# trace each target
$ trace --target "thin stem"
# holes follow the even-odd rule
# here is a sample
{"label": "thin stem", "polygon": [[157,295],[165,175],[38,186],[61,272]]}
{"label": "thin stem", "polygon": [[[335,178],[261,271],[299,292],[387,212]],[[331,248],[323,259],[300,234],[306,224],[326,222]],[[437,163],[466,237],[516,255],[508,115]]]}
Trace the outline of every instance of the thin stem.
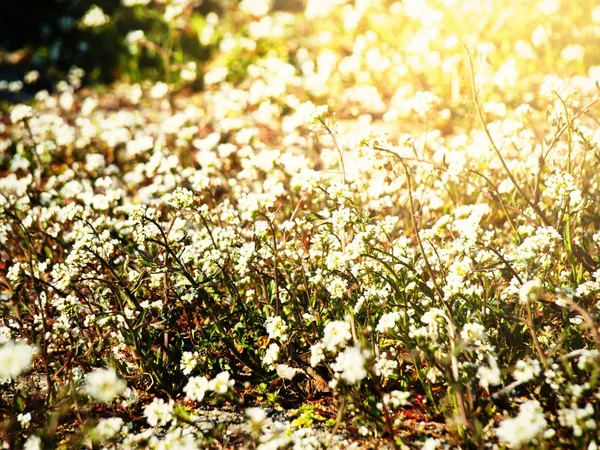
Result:
{"label": "thin stem", "polygon": [[327,132],[331,137],[339,156],[342,171],[342,175],[344,184],[347,184],[346,174],[344,160],[343,156],[343,152],[338,142],[334,132],[326,123],[324,119],[321,122]]}
{"label": "thin stem", "polygon": [[505,161],[490,132],[482,111],[475,83],[475,73],[471,54],[467,46],[465,46],[469,59],[469,63],[471,71],[472,93],[479,119],[486,135],[494,151],[498,157],[507,175],[519,193],[527,203],[536,213],[547,227],[549,223],[543,211],[535,204],[530,200],[512,174]]}
{"label": "thin stem", "polygon": [[540,359],[544,366],[544,367],[548,368],[549,366],[547,359],[542,349],[537,336],[536,329],[531,309],[530,303],[531,302],[527,301],[526,306],[527,318],[529,331],[533,341],[535,349]]}

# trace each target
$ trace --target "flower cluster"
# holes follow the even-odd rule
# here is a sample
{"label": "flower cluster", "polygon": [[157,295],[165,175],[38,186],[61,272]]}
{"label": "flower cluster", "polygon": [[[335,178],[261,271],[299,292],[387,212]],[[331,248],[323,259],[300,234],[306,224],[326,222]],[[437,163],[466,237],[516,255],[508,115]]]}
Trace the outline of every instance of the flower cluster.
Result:
{"label": "flower cluster", "polygon": [[[600,437],[596,424],[599,411],[600,210],[598,101],[600,12],[587,13],[578,3],[554,0],[527,3],[433,1],[309,1],[298,11],[281,10],[281,2],[247,0],[203,14],[213,6],[193,0],[122,0],[126,13],[136,18],[151,10],[153,27],[141,20],[123,35],[131,66],[156,56],[161,63],[150,80],[118,82],[102,90],[82,86],[86,74],[74,66],[51,91],[41,91],[0,113],[0,381],[8,393],[0,396],[0,412],[9,430],[25,431],[0,446],[35,448],[89,440],[103,448],[199,448],[237,445],[231,433],[259,448],[320,448],[322,440],[312,422],[319,421],[371,438],[403,439],[407,418],[448,419],[435,434],[423,427],[424,448],[455,446],[482,448],[488,445],[595,448]],[[96,38],[123,19],[92,5],[78,24]],[[246,411],[246,425],[206,427],[201,416],[210,407]],[[0,82],[9,96],[34,86],[43,74],[30,71],[21,80]],[[302,405],[290,424],[268,408],[323,397]],[[482,17],[489,18],[488,33],[479,33]],[[168,31],[166,42],[156,41],[157,29]],[[332,436],[331,445],[352,448]]]}

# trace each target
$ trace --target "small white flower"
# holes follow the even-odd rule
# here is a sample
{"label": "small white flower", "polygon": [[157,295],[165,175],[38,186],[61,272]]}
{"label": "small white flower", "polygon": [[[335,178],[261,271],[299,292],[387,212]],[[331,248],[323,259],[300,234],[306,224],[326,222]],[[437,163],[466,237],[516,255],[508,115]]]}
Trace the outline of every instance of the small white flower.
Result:
{"label": "small white flower", "polygon": [[359,382],[367,376],[367,372],[365,367],[366,359],[369,353],[357,346],[353,347],[349,347],[339,354],[334,364],[331,366],[334,371],[338,372],[340,377],[349,384],[354,384]]}
{"label": "small white flower", "polygon": [[42,450],[42,442],[40,437],[33,435],[31,435],[27,440],[23,446],[23,450]]}
{"label": "small white flower", "polygon": [[288,339],[287,331],[288,327],[285,320],[278,316],[273,317],[268,317],[264,325],[269,336],[269,339],[277,340],[278,339],[283,342]]}
{"label": "small white flower", "polygon": [[380,319],[376,328],[376,331],[382,334],[394,329],[396,325],[396,323],[401,317],[399,312],[392,312],[383,315]]}
{"label": "small white flower", "polygon": [[420,117],[425,117],[430,110],[436,105],[440,102],[440,99],[435,95],[428,91],[418,91],[410,101],[411,107]]}
{"label": "small white flower", "polygon": [[22,414],[18,414],[17,419],[19,422],[22,428],[26,428],[29,426],[31,419],[31,413],[20,413]]}
{"label": "small white flower", "polygon": [[524,361],[519,359],[515,365],[516,369],[513,373],[515,380],[521,383],[527,382],[533,379],[540,374],[541,370],[539,361],[536,359],[529,359]]}
{"label": "small white flower", "polygon": [[197,79],[197,67],[196,63],[192,61],[192,62],[187,63],[182,69],[180,73],[180,78],[184,81],[191,82]]}
{"label": "small white flower", "polygon": [[35,353],[35,348],[22,342],[9,340],[0,349],[0,379],[14,379],[24,372],[30,367],[32,359]]}
{"label": "small white flower", "polygon": [[198,352],[194,352],[184,351],[181,358],[180,367],[184,375],[188,375],[192,373],[193,370],[197,367],[199,355]]}
{"label": "small white flower", "polygon": [[519,414],[514,418],[504,419],[496,430],[496,434],[501,441],[517,448],[529,443],[535,438],[543,433],[546,428],[547,424],[543,411],[538,401],[531,400],[521,404]]}
{"label": "small white flower", "polygon": [[257,424],[261,424],[267,419],[267,415],[266,411],[262,408],[258,407],[250,407],[245,410],[246,417],[252,422]]}
{"label": "small white flower", "polygon": [[328,114],[329,110],[327,105],[323,105],[315,106],[313,104],[314,108],[310,113],[307,118],[307,124],[309,128],[313,128],[322,124]]}
{"label": "small white flower", "polygon": [[129,45],[131,51],[137,44],[145,38],[145,34],[143,30],[135,30],[128,32],[128,33],[125,38],[126,43]]}
{"label": "small white flower", "polygon": [[398,361],[395,359],[390,359],[387,352],[382,352],[376,360],[375,367],[375,371],[377,375],[384,378],[388,378],[394,374],[398,367]]}
{"label": "small white flower", "polygon": [[164,195],[164,201],[169,205],[174,207],[178,209],[182,209],[189,208],[193,205],[194,200],[194,196],[193,192],[185,188],[177,187],[172,193]]}
{"label": "small white flower", "polygon": [[187,398],[194,401],[201,402],[209,388],[209,382],[206,377],[202,376],[197,376],[190,378],[184,389]]}
{"label": "small white flower", "polygon": [[493,386],[501,384],[501,374],[496,362],[496,361],[493,357],[489,357],[489,361],[490,367],[480,366],[477,371],[477,375],[480,384],[483,388],[488,389],[490,385],[494,385]]}
{"label": "small white flower", "polygon": [[349,323],[345,321],[332,321],[327,324],[324,330],[323,344],[328,351],[333,352],[338,349],[343,348],[352,337]]}
{"label": "small white flower", "polygon": [[104,442],[111,439],[117,435],[120,431],[123,425],[123,419],[117,417],[100,420],[94,429],[92,435],[94,439],[99,442]]}
{"label": "small white flower", "polygon": [[225,394],[230,388],[234,386],[235,381],[229,379],[230,375],[227,371],[223,371],[217,375],[214,379],[210,380],[209,385],[209,389],[214,392],[218,394]]}
{"label": "small white flower", "polygon": [[144,415],[147,421],[150,426],[165,426],[172,420],[173,404],[173,400],[171,400],[167,403],[162,399],[154,398],[151,404],[147,405],[144,409]]}
{"label": "small white flower", "polygon": [[529,281],[528,281],[522,285],[519,292],[519,296],[520,302],[524,304],[532,302],[536,300],[539,294],[542,290],[542,283],[540,279],[534,279]]}
{"label": "small white flower", "polygon": [[285,364],[278,364],[276,367],[276,371],[279,377],[283,379],[290,380],[292,380],[299,372],[303,372],[301,369],[293,368]]}
{"label": "small white flower", "polygon": [[225,80],[229,72],[228,67],[215,67],[210,70],[204,75],[204,84],[209,85],[217,84]]}
{"label": "small white flower", "polygon": [[27,105],[22,104],[18,104],[12,108],[10,116],[11,122],[15,124],[20,122],[31,117],[32,117],[33,111],[31,107]]}
{"label": "small white flower", "polygon": [[163,82],[157,82],[151,89],[150,94],[151,98],[155,99],[159,99],[163,98],[168,94],[169,90],[169,85]]}
{"label": "small white flower", "polygon": [[270,11],[271,7],[272,0],[243,0],[239,5],[239,9],[244,12],[253,16],[257,17],[261,17],[266,15]]}
{"label": "small white flower", "polygon": [[312,346],[311,347],[311,356],[310,361],[311,367],[315,367],[321,362],[325,359],[324,349],[324,345],[322,343],[318,343]]}
{"label": "small white flower", "polygon": [[122,0],[122,2],[123,6],[130,7],[137,5],[146,5],[151,2],[149,1],[151,0]]}
{"label": "small white flower", "polygon": [[485,327],[478,323],[466,323],[461,332],[461,337],[465,342],[470,343],[475,343],[475,344],[479,343],[485,339]]}
{"label": "small white flower", "polygon": [[89,396],[102,403],[109,403],[126,388],[126,382],[118,377],[114,369],[110,368],[103,369],[99,368],[85,375],[84,390]]}
{"label": "small white flower", "polygon": [[37,70],[33,70],[28,72],[27,72],[24,77],[24,81],[28,84],[30,84],[34,83],[38,80],[40,75],[38,71]]}
{"label": "small white flower", "polygon": [[274,368],[274,363],[278,360],[279,356],[280,348],[278,344],[272,343],[268,347],[263,360],[264,365],[271,370]]}
{"label": "small white flower", "polygon": [[424,443],[422,447],[420,448],[423,450],[434,450],[438,449],[442,445],[442,441],[438,439],[434,438],[428,438]]}
{"label": "small white flower", "polygon": [[410,392],[395,390],[383,396],[383,402],[386,406],[390,406],[393,408],[397,408],[400,406],[404,406],[408,404],[408,399],[410,396]]}
{"label": "small white flower", "polygon": [[101,8],[96,5],[92,5],[82,18],[79,25],[83,28],[93,28],[100,27],[104,25],[109,22],[110,18],[104,12]]}

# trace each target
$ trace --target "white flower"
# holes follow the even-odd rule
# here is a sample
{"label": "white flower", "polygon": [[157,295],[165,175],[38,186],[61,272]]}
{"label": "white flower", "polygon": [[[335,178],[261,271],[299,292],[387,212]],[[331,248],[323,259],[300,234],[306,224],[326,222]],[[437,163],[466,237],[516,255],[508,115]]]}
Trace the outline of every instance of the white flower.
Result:
{"label": "white flower", "polygon": [[206,377],[202,376],[197,376],[195,377],[191,377],[188,382],[184,389],[187,398],[194,401],[201,402],[209,388],[209,382]]}
{"label": "white flower", "polygon": [[150,94],[151,98],[156,99],[160,99],[165,97],[169,91],[169,85],[163,82],[158,82],[154,84],[154,85],[151,89]]}
{"label": "white flower", "polygon": [[377,359],[375,365],[375,373],[379,376],[384,378],[388,378],[392,376],[395,372],[398,367],[398,363],[397,360],[388,358],[388,352],[382,352]]}
{"label": "white flower", "polygon": [[317,106],[311,105],[313,108],[308,115],[307,120],[307,124],[309,128],[313,128],[322,124],[328,114],[328,105],[321,105]]}
{"label": "white flower", "polygon": [[582,61],[584,57],[585,53],[585,48],[578,44],[570,44],[565,47],[561,52],[561,57],[565,62]]}
{"label": "white flower", "polygon": [[376,328],[376,331],[382,334],[394,329],[396,325],[396,323],[400,318],[400,312],[392,312],[383,315],[380,319]]}
{"label": "white flower", "polygon": [[324,350],[324,346],[322,343],[318,343],[312,346],[311,347],[311,356],[310,361],[311,367],[316,367],[319,363],[325,359]]}
{"label": "white flower", "polygon": [[173,406],[173,400],[171,400],[167,403],[162,399],[154,398],[151,404],[147,405],[144,409],[144,413],[143,413],[146,418],[147,422],[150,426],[166,426],[170,422],[172,418]]}
{"label": "white flower", "polygon": [[540,374],[541,370],[539,361],[535,359],[529,359],[525,361],[519,360],[515,365],[516,369],[513,373],[515,380],[521,383],[527,382],[531,380]]}
{"label": "white flower", "polygon": [[257,424],[261,424],[265,421],[267,417],[267,413],[266,412],[263,408],[259,407],[250,407],[245,410],[246,417],[248,417],[249,421],[250,421]]}
{"label": "white flower", "polygon": [[261,17],[267,14],[270,10],[272,1],[270,0],[243,0],[239,5],[240,10],[248,14],[252,15],[256,17]]}
{"label": "white flower", "polygon": [[299,372],[303,372],[301,369],[293,368],[285,364],[278,364],[276,367],[276,371],[279,377],[283,379],[292,380]]}
{"label": "white flower", "polygon": [[478,344],[485,339],[485,327],[478,323],[466,323],[461,332],[461,337],[465,342]]}
{"label": "white flower", "polygon": [[308,0],[307,5],[305,11],[305,15],[306,19],[311,20],[317,18],[326,17],[338,6],[346,2],[344,0]]}
{"label": "white flower", "polygon": [[339,354],[335,362],[331,366],[334,371],[339,373],[339,376],[349,384],[354,384],[359,382],[367,376],[367,372],[365,368],[365,363],[369,353],[356,346],[354,347],[350,347]]}
{"label": "white flower", "polygon": [[11,123],[18,123],[28,118],[32,117],[33,111],[31,107],[27,105],[22,104],[18,104],[12,108],[10,115]]}
{"label": "white flower", "polygon": [[81,28],[91,28],[100,27],[104,25],[109,22],[110,18],[104,12],[101,8],[96,5],[92,5],[82,18],[80,24]]}
{"label": "white flower", "polygon": [[323,344],[328,351],[333,352],[340,348],[344,347],[346,344],[352,337],[349,323],[345,321],[332,321],[327,324],[324,330]]}
{"label": "white flower", "polygon": [[443,373],[436,367],[430,367],[427,372],[426,375],[427,379],[429,379],[432,383],[436,383],[443,375]]}
{"label": "white flower", "polygon": [[23,450],[42,450],[42,442],[40,437],[33,435],[31,435],[27,440],[23,446]]}
{"label": "white flower", "polygon": [[264,365],[271,370],[274,368],[274,363],[278,360],[279,356],[280,348],[278,344],[272,343],[268,347],[263,360]]}
{"label": "white flower", "polygon": [[550,100],[554,100],[558,97],[560,97],[565,101],[571,100],[574,95],[574,91],[566,82],[555,75],[547,75],[544,79],[543,83],[540,87],[540,94]]}
{"label": "white flower", "polygon": [[180,78],[184,81],[190,82],[196,80],[197,76],[197,66],[196,62],[192,61],[188,63],[182,68],[182,69],[180,73]]}
{"label": "white flower", "polygon": [[211,85],[219,83],[225,80],[229,72],[228,67],[214,67],[204,75],[204,83],[207,85]]}
{"label": "white flower", "polygon": [[145,34],[143,30],[135,30],[128,32],[128,33],[125,38],[126,43],[129,45],[131,51],[141,40],[143,40],[145,36]]}
{"label": "white flower", "polygon": [[558,13],[560,9],[561,4],[559,0],[542,0],[537,6],[538,10],[543,13],[550,16]]}
{"label": "white flower", "polygon": [[393,408],[398,408],[399,406],[403,406],[407,405],[409,396],[410,398],[410,393],[405,391],[394,390],[389,394],[385,394],[383,398],[383,402],[386,406],[390,406]]}
{"label": "white flower", "polygon": [[440,102],[440,99],[435,95],[428,91],[418,91],[410,101],[411,107],[420,117],[424,117],[432,108]]}
{"label": "white flower", "polygon": [[497,385],[501,384],[501,374],[496,362],[496,361],[493,357],[489,357],[489,361],[490,367],[480,366],[477,371],[477,375],[480,384],[483,388],[488,389],[490,385]]}
{"label": "white flower", "polygon": [[273,317],[268,317],[264,325],[269,336],[269,339],[278,339],[282,341],[287,341],[288,337],[287,333],[288,327],[285,320],[278,316]]}
{"label": "white flower", "polygon": [[0,379],[14,379],[16,378],[30,367],[33,356],[35,352],[35,348],[22,342],[9,341],[0,348]]}
{"label": "white flower", "polygon": [[218,394],[223,394],[227,392],[229,388],[233,387],[235,381],[229,379],[230,375],[227,371],[223,371],[217,375],[214,379],[210,380],[209,385],[209,389],[214,392]]}
{"label": "white flower", "polygon": [[40,75],[38,71],[37,70],[33,70],[28,72],[27,72],[24,77],[24,81],[28,84],[30,84],[34,83],[38,80]]}
{"label": "white flower", "polygon": [[109,440],[116,436],[120,431],[123,425],[123,419],[117,417],[113,417],[115,418],[101,419],[94,429],[92,434],[95,440],[102,442]]}
{"label": "white flower", "polygon": [[178,209],[182,209],[189,208],[193,205],[194,200],[194,196],[193,192],[185,188],[178,187],[171,193],[165,195],[164,198],[165,203]]}
{"label": "white flower", "polygon": [[126,382],[118,377],[114,369],[110,368],[103,369],[99,368],[85,375],[84,390],[89,396],[102,403],[109,403],[126,388]]}
{"label": "white flower", "polygon": [[441,440],[434,438],[428,438],[424,443],[422,447],[420,448],[423,450],[435,450],[439,448],[442,444]]}
{"label": "white flower", "polygon": [[180,367],[184,375],[188,375],[192,373],[193,370],[197,367],[198,363],[198,359],[199,355],[198,352],[194,352],[184,351],[181,358]]}
{"label": "white flower", "polygon": [[528,281],[521,286],[519,293],[519,298],[521,303],[525,304],[536,300],[538,296],[542,289],[542,284],[541,280],[536,278],[532,280]]}
{"label": "white flower", "polygon": [[535,438],[543,433],[547,425],[542,409],[538,401],[534,400],[524,402],[520,407],[520,411],[517,417],[503,420],[496,430],[496,434],[501,441],[510,445],[516,448],[529,443]]}
{"label": "white flower", "polygon": [[20,413],[22,414],[18,414],[17,419],[20,424],[22,428],[26,428],[29,426],[31,419],[31,413]]}

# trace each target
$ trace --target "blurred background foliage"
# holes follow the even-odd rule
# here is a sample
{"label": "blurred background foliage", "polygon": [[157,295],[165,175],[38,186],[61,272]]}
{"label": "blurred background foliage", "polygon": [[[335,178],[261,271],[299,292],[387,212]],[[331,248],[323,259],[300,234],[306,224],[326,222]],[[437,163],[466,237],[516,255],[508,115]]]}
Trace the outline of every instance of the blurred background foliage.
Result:
{"label": "blurred background foliage", "polygon": [[[168,82],[175,91],[185,88],[203,90],[206,75],[213,68],[227,68],[226,81],[236,86],[246,78],[248,66],[271,55],[293,65],[298,74],[316,73],[314,88],[308,89],[309,98],[336,102],[347,88],[377,87],[369,97],[386,101],[416,90],[431,91],[452,105],[460,104],[462,94],[468,93],[469,86],[463,81],[467,70],[463,42],[489,65],[483,65],[494,85],[485,95],[488,100],[521,103],[524,93],[540,84],[542,75],[551,73],[563,78],[582,74],[600,64],[597,41],[600,36],[600,10],[596,0],[567,1],[549,0],[324,0],[312,3],[327,13],[312,18],[303,14],[310,0],[274,0],[269,16],[274,21],[265,34],[257,39],[249,29],[261,20],[240,11],[240,0],[152,0],[148,5],[126,6],[135,0],[25,0],[7,2],[0,17],[0,80],[19,83],[29,71],[36,70],[41,76],[33,83],[26,83],[21,90],[0,88],[0,99],[24,101],[41,89],[51,90],[75,66],[85,71],[84,84],[100,88],[118,80],[136,84],[144,80]],[[103,26],[81,27],[82,18],[96,4],[108,18]],[[173,4],[185,4],[184,11],[171,21],[165,19],[165,10]],[[128,45],[128,36],[137,29],[143,32],[145,45]],[[183,80],[182,69],[189,64],[194,65],[197,76]],[[268,33],[281,24],[282,34]],[[518,78],[524,90],[514,89]],[[311,63],[315,70],[306,70]],[[356,15],[361,8],[367,12]]]}
{"label": "blurred background foliage", "polygon": [[[35,70],[40,73],[39,79],[12,96],[26,97],[34,92],[43,89],[51,89],[73,67],[79,67],[85,70],[85,83],[98,86],[121,80],[136,82],[147,79],[164,81],[165,75],[160,53],[156,51],[131,52],[126,41],[127,34],[133,30],[143,30],[148,41],[163,47],[172,46],[171,63],[176,65],[194,61],[201,65],[209,59],[214,52],[217,36],[209,42],[202,44],[199,38],[206,23],[207,14],[214,11],[220,18],[224,13],[236,11],[238,0],[198,0],[190,2],[182,16],[184,23],[175,30],[164,18],[164,6],[157,2],[146,5],[125,6],[120,0],[24,0],[7,2],[3,7],[0,30],[0,79],[8,82],[21,80],[28,71]],[[111,19],[101,27],[82,27],[80,23],[84,16],[95,4]],[[274,3],[274,10],[300,11],[303,5],[303,0],[281,0]],[[231,67],[232,73],[243,71],[245,67],[244,58],[232,58]],[[234,28],[241,23],[236,23],[234,15],[227,15],[232,22],[228,25]],[[10,89],[0,93],[1,97],[11,96]]]}

